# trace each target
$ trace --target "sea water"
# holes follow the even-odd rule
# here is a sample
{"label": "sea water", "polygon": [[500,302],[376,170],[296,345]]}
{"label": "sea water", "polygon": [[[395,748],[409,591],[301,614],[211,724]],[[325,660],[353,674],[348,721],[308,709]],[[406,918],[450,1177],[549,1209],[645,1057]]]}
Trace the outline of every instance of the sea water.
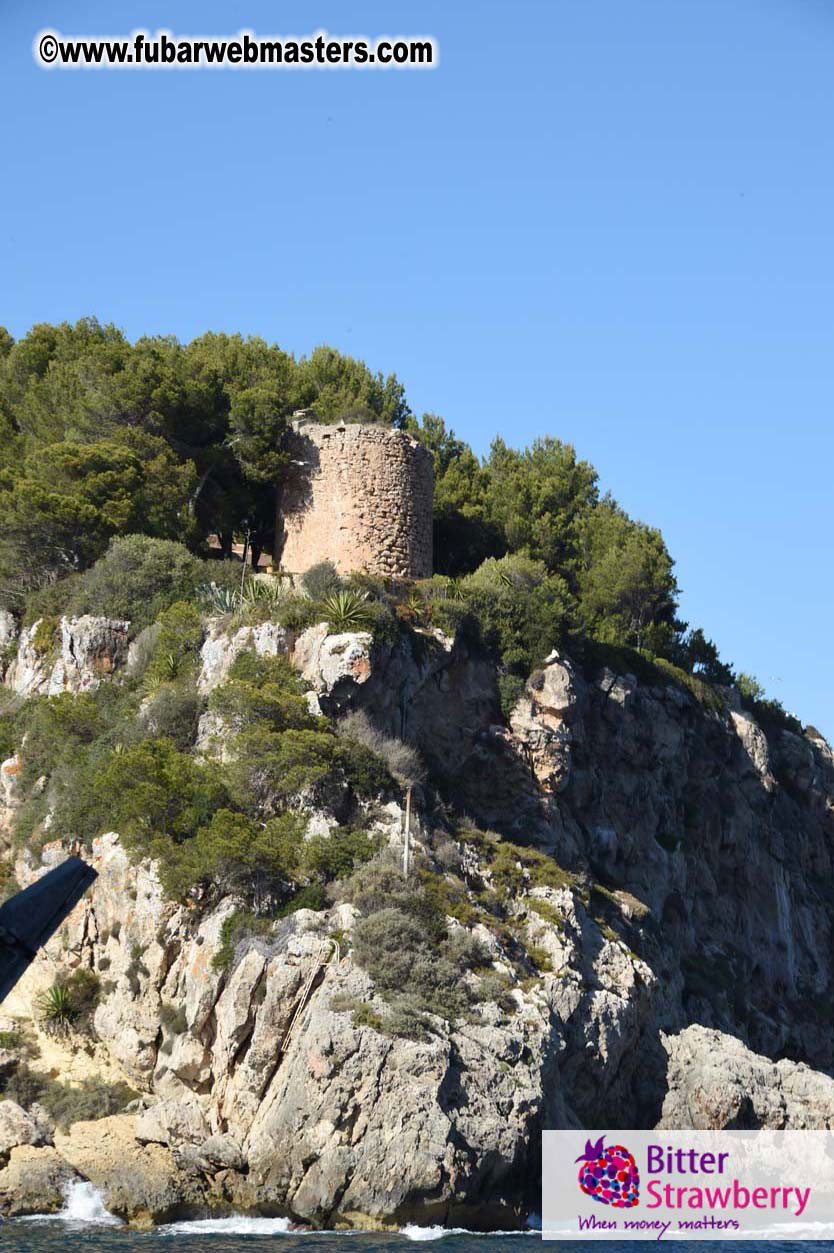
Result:
{"label": "sea water", "polygon": [[[395,1253],[415,1253],[414,1243],[428,1243],[432,1253],[518,1253],[542,1242],[537,1231],[485,1235],[434,1226],[407,1225],[397,1234],[290,1231],[288,1220],[242,1216],[172,1223],[143,1234],[131,1230],[107,1212],[99,1192],[89,1183],[75,1183],[69,1186],[65,1204],[60,1214],[12,1220],[0,1225],[0,1253],[174,1253],[174,1249],[197,1253],[256,1253],[283,1243],[282,1253]],[[604,1241],[547,1243],[560,1253],[646,1253],[658,1243]],[[810,1248],[800,1243],[767,1241],[735,1245],[746,1253],[811,1253],[834,1249],[834,1243],[816,1242]],[[720,1253],[718,1242],[703,1243],[689,1242],[675,1244],[676,1253]]]}

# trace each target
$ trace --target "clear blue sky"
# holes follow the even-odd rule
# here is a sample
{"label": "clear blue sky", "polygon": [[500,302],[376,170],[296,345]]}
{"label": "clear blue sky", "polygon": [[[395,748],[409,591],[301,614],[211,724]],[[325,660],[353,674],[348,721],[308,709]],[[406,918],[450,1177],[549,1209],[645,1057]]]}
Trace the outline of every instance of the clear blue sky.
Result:
{"label": "clear blue sky", "polygon": [[[548,432],[573,442],[629,512],[661,527],[677,563],[685,616],[717,640],[726,659],[756,674],[785,705],[834,736],[834,665],[830,640],[834,344],[834,7],[828,0],[436,0],[383,2],[219,0],[1,0],[0,77],[4,121],[0,245],[1,321],[18,337],[34,322],[96,315],[130,334],[174,333],[185,340],[208,328],[259,334],[301,354],[324,341],[401,376],[413,409],[437,411],[482,453],[496,431],[516,445]],[[434,72],[48,72],[32,62],[31,37],[44,25],[68,34],[127,34],[135,27],[227,36],[248,25],[258,33],[434,34],[442,60]]]}

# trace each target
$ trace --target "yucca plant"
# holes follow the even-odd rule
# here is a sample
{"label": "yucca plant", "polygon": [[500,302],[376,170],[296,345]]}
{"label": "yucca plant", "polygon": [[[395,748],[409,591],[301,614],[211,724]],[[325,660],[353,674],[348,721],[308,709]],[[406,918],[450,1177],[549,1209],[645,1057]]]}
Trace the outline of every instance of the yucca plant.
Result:
{"label": "yucca plant", "polygon": [[239,596],[237,591],[227,587],[220,587],[212,583],[200,588],[200,598],[204,605],[211,611],[220,615],[235,613],[239,607]]}
{"label": "yucca plant", "polygon": [[242,592],[241,603],[244,611],[264,609],[270,612],[276,609],[286,596],[282,582],[263,579],[256,579],[252,578],[246,584]]}
{"label": "yucca plant", "polygon": [[342,589],[324,598],[322,604],[325,615],[332,632],[339,633],[365,630],[371,623],[372,617],[368,603],[368,593],[347,589]]}
{"label": "yucca plant", "polygon": [[430,614],[430,607],[420,593],[416,589],[411,589],[398,607],[398,614],[404,620],[410,622],[423,622]]}
{"label": "yucca plant", "polygon": [[70,989],[59,983],[55,983],[38,996],[37,1007],[40,1018],[48,1025],[57,1029],[66,1030],[78,1016],[78,1012],[74,1004]]}

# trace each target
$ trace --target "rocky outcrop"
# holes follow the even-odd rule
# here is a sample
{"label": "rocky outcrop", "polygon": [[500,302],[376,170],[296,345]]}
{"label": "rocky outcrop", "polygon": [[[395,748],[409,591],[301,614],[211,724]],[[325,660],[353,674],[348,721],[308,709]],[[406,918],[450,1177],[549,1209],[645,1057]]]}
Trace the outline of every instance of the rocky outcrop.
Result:
{"label": "rocky outcrop", "polygon": [[664,1037],[663,1043],[669,1058],[667,1077],[668,1086],[659,1126],[668,1128],[717,1129],[834,1129],[834,1078],[814,1071],[807,1066],[784,1059],[776,1062],[753,1053],[737,1039],[694,1024],[675,1037]]}
{"label": "rocky outcrop", "polygon": [[7,1164],[11,1151],[20,1146],[38,1146],[46,1143],[43,1128],[39,1126],[33,1117],[12,1100],[0,1100],[0,1164]]}
{"label": "rocky outcrop", "polygon": [[[138,1224],[208,1206],[251,1207],[317,1225],[398,1226],[410,1220],[508,1228],[519,1224],[535,1197],[540,1128],[567,1126],[830,1126],[834,1115],[831,947],[834,931],[829,901],[834,843],[834,757],[821,739],[765,728],[718,692],[707,707],[677,683],[581,666],[555,652],[528,682],[506,726],[500,721],[494,668],[465,644],[428,631],[387,643],[365,633],[331,636],[323,625],[294,636],[273,625],[226,634],[217,622],[203,644],[200,686],[205,695],[223,681],[241,648],[290,656],[310,686],[311,706],[333,717],[360,708],[383,734],[404,737],[419,747],[445,794],[480,830],[448,823],[441,807],[415,816],[413,843],[440,875],[439,836],[470,890],[470,929],[484,943],[496,988],[455,1025],[433,1018],[427,1039],[390,1034],[383,1001],[351,953],[354,906],[299,911],[240,942],[231,962],[218,963],[226,921],[242,904],[230,896],[212,910],[177,907],[163,899],[152,864],[132,865],[113,832],[94,842],[97,883],[20,986],[29,998],[61,969],[83,966],[101,973],[103,995],[94,1017],[97,1050],[142,1094],[145,1109],[55,1135],[55,1148],[12,1145],[0,1179],[0,1205],[25,1161],[51,1179],[61,1164],[101,1187],[112,1210]],[[550,851],[562,869],[543,884],[510,853],[513,886],[502,898],[501,920],[488,911],[500,881],[486,831]],[[18,856],[16,875],[23,884],[67,853],[59,843]],[[402,810],[393,800],[375,819],[393,845],[401,838]],[[315,817],[326,830],[332,813]]]}
{"label": "rocky outcrop", "polygon": [[78,618],[63,618],[55,625],[42,618],[21,632],[16,655],[5,677],[6,684],[20,696],[44,695],[53,696],[65,691],[76,693],[92,690],[121,667],[127,661],[129,622],[85,615]]}
{"label": "rocky outcrop", "polygon": [[198,679],[198,691],[205,696],[226,681],[233,662],[240,653],[250,648],[260,656],[287,655],[290,643],[290,633],[285,629],[272,623],[264,623],[251,627],[243,626],[230,635],[224,628],[220,620],[215,619],[209,621],[201,651],[201,667]]}
{"label": "rocky outcrop", "polygon": [[62,1159],[80,1176],[88,1180],[101,1192],[106,1209],[137,1227],[145,1227],[195,1211],[204,1201],[204,1192],[199,1175],[178,1165],[170,1149],[159,1144],[141,1144],[135,1136],[135,1115],[119,1115],[90,1122],[77,1122],[65,1133],[55,1133],[55,1148]]}
{"label": "rocky outcrop", "polygon": [[60,1212],[64,1204],[66,1186],[79,1178],[77,1172],[55,1148],[23,1146],[12,1149],[8,1163],[0,1172],[0,1210],[9,1217]]}

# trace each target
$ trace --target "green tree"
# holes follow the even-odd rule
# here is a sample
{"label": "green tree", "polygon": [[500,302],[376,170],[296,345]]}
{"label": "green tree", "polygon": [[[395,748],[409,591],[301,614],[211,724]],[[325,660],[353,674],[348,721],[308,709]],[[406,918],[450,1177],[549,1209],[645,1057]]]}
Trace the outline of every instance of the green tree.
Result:
{"label": "green tree", "polygon": [[346,421],[376,422],[381,424],[402,427],[407,423],[410,414],[403,386],[392,373],[385,378],[381,372],[374,374],[365,363],[345,355],[328,346],[318,346],[308,358],[302,358],[299,367],[303,384],[305,405],[314,407],[317,418],[325,422]]}
{"label": "green tree", "polygon": [[581,618],[596,637],[604,642],[634,644],[639,650],[650,624],[671,620],[674,616],[678,591],[671,559],[659,531],[631,520],[609,497],[585,515],[580,528],[582,563],[579,579],[579,606]]}
{"label": "green tree", "polygon": [[166,848],[192,838],[200,828],[209,824],[215,812],[229,805],[228,793],[215,765],[204,763],[178,750],[172,742],[163,738],[138,744],[113,754],[100,779],[101,791],[110,798],[112,825],[122,836],[127,846],[142,856],[160,854],[164,861]]}
{"label": "green tree", "polygon": [[19,566],[38,566],[45,579],[91,565],[105,550],[112,535],[140,531],[162,537],[177,538],[181,526],[193,473],[190,463],[179,467],[162,442],[140,435],[127,442],[110,439],[88,444],[64,442],[49,444],[27,454],[18,470],[7,469],[0,480],[0,567],[7,574]]}
{"label": "green tree", "polygon": [[509,449],[500,437],[493,441],[487,466],[489,476],[488,515],[501,529],[508,550],[542,560],[550,571],[559,573],[574,591],[581,563],[580,541],[582,521],[597,502],[597,474],[589,463],[578,460],[574,447],[546,436],[521,452]]}
{"label": "green tree", "polygon": [[409,419],[407,429],[424,443],[433,453],[435,480],[434,503],[434,563],[437,573],[458,576],[475,570],[485,558],[502,554],[505,550],[500,528],[492,519],[489,509],[489,475],[471,449],[450,430],[439,415],[425,414],[419,422],[413,416]]}

